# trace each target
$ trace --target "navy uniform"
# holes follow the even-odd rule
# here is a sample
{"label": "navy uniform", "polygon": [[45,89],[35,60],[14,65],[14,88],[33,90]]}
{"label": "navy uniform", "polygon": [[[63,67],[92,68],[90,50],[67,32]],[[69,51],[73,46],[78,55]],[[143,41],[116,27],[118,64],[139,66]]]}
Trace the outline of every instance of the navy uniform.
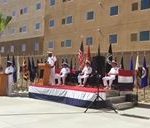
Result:
{"label": "navy uniform", "polygon": [[54,85],[55,85],[55,64],[57,60],[56,56],[53,55],[52,52],[49,51],[48,53],[47,51],[48,55],[47,63],[50,64],[51,67],[50,78],[49,84]]}
{"label": "navy uniform", "polygon": [[[103,85],[107,88],[111,89],[111,86],[113,82],[113,80],[115,80],[117,73],[118,75],[119,68],[117,67],[117,63],[114,61],[113,60],[111,64],[112,66],[112,67],[108,73],[107,76],[106,76],[102,78],[103,82]],[[109,83],[108,84],[108,82],[109,82]]]}
{"label": "navy uniform", "polygon": [[12,65],[12,62],[11,61],[7,61],[7,65],[8,65],[5,70],[5,74],[9,75],[8,76],[8,89],[7,94],[10,95],[11,95],[13,88],[14,82],[13,77],[14,69]]}
{"label": "navy uniform", "polygon": [[[92,72],[92,69],[90,65],[90,61],[86,60],[85,65],[82,71],[78,76],[78,82],[80,86],[84,86],[85,85],[87,80],[89,76]],[[82,82],[83,79],[83,84]]]}
{"label": "navy uniform", "polygon": [[59,80],[58,81],[59,86],[61,84],[61,80],[62,78],[62,83],[64,86],[66,78],[69,73],[70,73],[70,69],[67,63],[64,62],[62,65],[63,66],[59,74],[56,74],[55,79]]}

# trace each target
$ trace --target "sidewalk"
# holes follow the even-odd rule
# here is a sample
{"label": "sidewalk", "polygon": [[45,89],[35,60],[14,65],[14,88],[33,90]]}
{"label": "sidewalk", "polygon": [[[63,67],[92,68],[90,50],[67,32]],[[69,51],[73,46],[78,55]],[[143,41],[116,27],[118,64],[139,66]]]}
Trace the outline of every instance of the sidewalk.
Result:
{"label": "sidewalk", "polygon": [[106,128],[140,128],[144,126],[144,128],[149,128],[150,124],[150,119],[139,118],[131,116],[126,116],[121,114],[137,115],[140,116],[144,116],[150,118],[150,109],[137,107],[132,109],[121,111],[120,110],[118,115],[113,110],[99,109],[101,110],[88,109],[87,113],[83,113],[85,109],[85,108],[76,107],[58,103],[46,101],[32,99],[24,97],[0,97],[0,127],[3,128],[85,128],[101,128],[99,127]]}

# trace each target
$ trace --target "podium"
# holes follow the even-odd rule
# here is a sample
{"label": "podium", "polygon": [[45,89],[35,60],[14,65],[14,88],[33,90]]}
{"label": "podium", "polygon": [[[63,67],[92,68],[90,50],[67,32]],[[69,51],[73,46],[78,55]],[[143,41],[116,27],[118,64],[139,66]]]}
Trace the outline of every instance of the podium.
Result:
{"label": "podium", "polygon": [[49,84],[50,76],[50,65],[45,63],[39,63],[38,66],[39,73],[39,77],[37,83],[39,85],[48,85]]}
{"label": "podium", "polygon": [[8,75],[7,75],[4,73],[0,73],[0,96],[6,96],[7,95],[8,81]]}

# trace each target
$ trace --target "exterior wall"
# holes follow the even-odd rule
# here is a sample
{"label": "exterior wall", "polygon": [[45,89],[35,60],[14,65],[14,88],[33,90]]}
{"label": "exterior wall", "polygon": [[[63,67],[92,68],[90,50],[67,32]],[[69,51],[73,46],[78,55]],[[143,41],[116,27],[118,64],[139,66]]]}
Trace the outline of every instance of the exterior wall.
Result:
{"label": "exterior wall", "polygon": [[[21,0],[8,0],[8,3],[4,5],[0,4],[0,10],[7,15],[11,15],[13,10],[17,10],[17,14],[10,23],[7,27],[3,35],[0,36],[0,46],[13,44],[17,47],[16,50],[19,49],[22,43],[26,42],[29,49],[24,53],[16,51],[15,54],[20,55],[33,53],[36,54],[32,49],[29,48],[29,41],[32,47],[35,40],[40,40],[40,50],[37,54],[45,54],[48,49],[48,45],[49,41],[54,40],[54,49],[49,50],[53,50],[58,57],[60,61],[64,58],[75,58],[74,63],[77,59],[77,55],[82,39],[84,43],[85,53],[87,48],[85,44],[87,36],[92,36],[94,40],[93,45],[91,45],[91,52],[94,56],[97,52],[98,46],[100,43],[101,53],[106,55],[109,45],[109,34],[117,34],[118,38],[117,43],[113,44],[112,45],[113,52],[118,61],[119,62],[123,54],[126,63],[132,55],[137,56],[135,55],[140,54],[140,61],[142,62],[143,57],[144,53],[148,59],[148,63],[150,66],[150,41],[139,41],[139,31],[145,31],[150,30],[150,24],[149,19],[150,9],[141,10],[140,8],[141,4],[140,0],[110,0],[72,0],[68,2],[62,2],[62,0],[56,0],[56,5],[50,7],[49,0],[25,0],[18,2]],[[68,25],[62,25],[62,18],[67,16],[73,16],[73,23]],[[61,42],[66,39],[72,39],[72,44],[71,48],[61,47]],[[86,11],[95,11],[95,16],[94,20],[88,21],[86,19]],[[118,5],[119,11],[118,15],[110,16],[110,7]],[[25,33],[19,33],[19,27],[25,24],[28,26],[28,31]],[[42,29],[39,31],[35,31],[34,26],[36,22],[42,22]],[[28,14],[20,15],[20,9],[24,7],[29,7]],[[49,19],[55,19],[56,24],[54,28],[49,27]],[[8,30],[12,27],[16,27],[17,31],[14,35],[10,35]],[[40,1],[42,4],[42,9],[37,11],[34,5]],[[132,4],[136,2],[138,3],[138,10],[132,12]],[[131,41],[131,33],[137,33],[137,41]],[[3,55],[8,54],[8,50]],[[125,67],[130,67],[127,63]],[[30,49],[32,51],[27,51]]]}
{"label": "exterior wall", "polygon": [[[38,53],[41,52],[42,52],[43,45],[44,29],[44,22],[45,4],[45,0],[24,0],[20,2],[19,1],[21,0],[8,0],[8,2],[4,4],[4,3],[1,2],[4,0],[0,0],[0,6],[2,14],[11,16],[13,17],[12,18],[12,19],[8,25],[3,33],[3,34],[0,35],[0,45],[6,46],[5,50],[10,44],[14,45],[16,50],[20,48],[16,46],[18,46],[22,44],[22,43],[27,41],[31,43],[32,43],[31,45],[36,42],[33,42],[33,38],[37,38],[38,41],[40,37],[41,38],[42,38],[41,42],[38,43],[40,43],[39,46],[41,46]],[[27,13],[25,14],[20,14],[20,9],[27,7],[28,9]],[[24,27],[22,26],[27,26],[27,31],[25,32],[20,32],[20,27]],[[41,23],[40,29],[38,30],[35,29],[35,24],[37,23]],[[41,3],[41,9],[37,10],[36,9],[36,5],[37,3]],[[27,54],[31,53],[35,49],[30,49],[31,51]],[[12,15],[13,11],[15,11],[15,16],[13,16]],[[13,28],[14,29],[15,29],[13,33],[11,32]],[[19,51],[14,52],[18,54],[19,54]],[[10,50],[6,50],[8,51],[4,53],[6,53]],[[7,55],[5,54],[1,53],[3,54],[1,55]],[[26,43],[27,45],[29,44],[27,43]],[[28,49],[27,51],[29,51]],[[22,54],[21,52],[20,54]],[[23,40],[25,41],[22,41]]]}
{"label": "exterior wall", "polygon": [[[29,55],[27,56],[34,55],[42,55],[43,44],[41,43],[39,43],[39,50],[35,49],[35,42],[43,42],[43,37],[38,37],[34,38],[24,39],[9,41],[1,43],[0,42],[0,47],[5,47],[5,49],[3,53],[1,53],[1,56],[5,56],[9,54],[10,55],[20,56],[27,55],[25,56]],[[22,45],[25,44],[26,46],[25,51],[22,50]],[[14,46],[14,51],[11,51],[11,46]]]}
{"label": "exterior wall", "polygon": [[[50,40],[54,40],[55,44],[53,51],[57,54],[55,55],[64,56],[60,58],[71,56],[70,57],[77,55],[82,39],[84,42],[85,53],[87,48],[85,44],[86,42],[85,38],[88,36],[93,36],[94,40],[93,44],[91,47],[91,52],[93,55],[97,53],[98,46],[100,42],[101,53],[106,54],[108,50],[109,44],[109,35],[113,34],[117,34],[118,38],[117,43],[112,44],[113,53],[119,62],[123,54],[125,56],[125,60],[129,60],[132,55],[140,54],[140,61],[142,61],[144,54],[149,58],[150,54],[150,41],[139,41],[139,32],[142,31],[150,30],[150,24],[149,19],[150,9],[141,10],[141,1],[137,0],[125,0],[127,1],[119,0],[121,1],[113,0],[74,0],[67,2],[57,1],[55,6],[49,6],[49,1],[47,0],[45,15],[46,15],[45,20],[45,26],[48,26],[45,28],[44,49],[45,53],[48,49],[48,43]],[[72,48],[67,48],[61,47],[61,41],[66,39],[72,39]],[[73,16],[73,23],[69,25],[62,25],[62,18],[67,16]],[[86,21],[86,12],[91,10],[95,12],[95,19],[91,21]],[[110,7],[118,5],[119,11],[118,15],[110,16]],[[138,1],[138,10],[132,12],[132,4]],[[55,19],[55,27],[51,28],[49,26],[49,19]],[[137,41],[131,41],[131,33],[137,33]],[[127,63],[125,67],[130,67]],[[148,65],[150,62],[148,59]]]}

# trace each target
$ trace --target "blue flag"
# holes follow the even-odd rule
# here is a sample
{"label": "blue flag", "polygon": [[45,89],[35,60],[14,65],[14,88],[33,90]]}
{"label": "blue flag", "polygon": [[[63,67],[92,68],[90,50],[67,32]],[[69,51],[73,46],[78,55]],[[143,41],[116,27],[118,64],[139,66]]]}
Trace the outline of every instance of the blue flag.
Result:
{"label": "blue flag", "polygon": [[143,88],[147,86],[148,86],[148,70],[146,62],[146,58],[144,57],[142,70],[141,85],[142,89]]}
{"label": "blue flag", "polygon": [[130,66],[130,70],[134,71],[132,70],[134,70],[133,66],[134,68],[133,61],[133,57],[131,57]]}

